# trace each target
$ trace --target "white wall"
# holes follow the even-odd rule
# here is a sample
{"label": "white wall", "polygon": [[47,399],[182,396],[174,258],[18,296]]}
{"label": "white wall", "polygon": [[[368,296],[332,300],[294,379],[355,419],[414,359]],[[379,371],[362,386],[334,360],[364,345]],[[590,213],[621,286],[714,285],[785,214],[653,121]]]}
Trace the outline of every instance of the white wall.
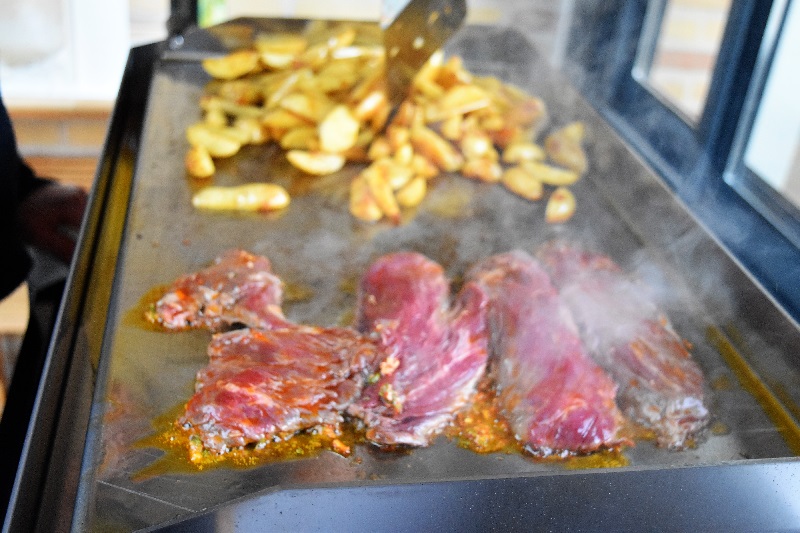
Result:
{"label": "white wall", "polygon": [[[9,105],[38,106],[59,106],[76,102],[112,102],[116,96],[129,49],[134,45],[162,40],[166,35],[166,22],[169,12],[169,0],[0,0],[0,84],[4,99]],[[558,60],[559,55],[559,30],[568,14],[564,6],[572,6],[572,0],[468,0],[469,22],[490,23],[514,27],[527,34],[545,56]],[[224,9],[226,17],[257,16],[365,20],[379,20],[382,0],[226,0]]]}
{"label": "white wall", "polygon": [[2,0],[3,17],[0,22],[0,83],[4,100],[10,105],[33,103],[44,106],[72,101],[114,101],[130,46],[130,29],[127,0]]}

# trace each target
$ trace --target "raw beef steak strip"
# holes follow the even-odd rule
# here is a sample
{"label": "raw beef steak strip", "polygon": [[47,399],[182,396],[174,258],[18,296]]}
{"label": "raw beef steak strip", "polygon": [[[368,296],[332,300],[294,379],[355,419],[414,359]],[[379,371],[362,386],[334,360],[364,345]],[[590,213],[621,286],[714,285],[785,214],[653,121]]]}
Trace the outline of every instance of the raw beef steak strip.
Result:
{"label": "raw beef steak strip", "polygon": [[616,386],[603,370],[596,365],[585,351],[570,313],[562,303],[546,272],[528,253],[514,251],[485,259],[470,269],[466,278],[479,284],[489,296],[488,321],[491,333],[491,375],[494,380],[501,409],[519,440],[529,452],[541,456],[578,454],[616,448],[627,442],[618,435],[623,418],[615,404]]}
{"label": "raw beef steak strip", "polygon": [[386,355],[374,382],[366,387],[361,398],[348,409],[348,413],[363,420],[367,428],[367,438],[378,445],[387,446],[402,445],[427,446],[453,419],[458,410],[466,404],[475,392],[477,383],[484,373],[487,360],[487,336],[485,324],[485,295],[476,285],[466,284],[451,308],[449,301],[449,283],[440,265],[417,253],[403,252],[383,256],[372,264],[362,279],[359,298],[359,329],[363,332],[376,332]]}
{"label": "raw beef steak strip", "polygon": [[201,438],[204,448],[220,453],[252,443],[287,437],[299,431],[326,424],[339,425],[344,410],[361,392],[366,377],[372,370],[377,358],[376,345],[355,331],[347,328],[296,327],[263,331],[247,329],[215,334],[208,350],[210,361],[207,367],[198,372],[194,395],[187,404],[181,423],[191,434]]}
{"label": "raw beef steak strip", "polygon": [[219,257],[208,268],[178,278],[158,302],[147,318],[171,330],[183,330],[193,328],[203,328],[218,332],[228,326],[239,324],[258,329],[267,329],[287,324],[280,309],[283,293],[283,285],[280,279],[272,273],[270,261],[266,258],[240,250],[229,250]]}
{"label": "raw beef steak strip", "polygon": [[551,242],[541,248],[539,255],[560,290],[563,299],[574,315],[587,348],[597,362],[611,374],[619,386],[619,406],[628,417],[655,432],[658,444],[669,448],[680,449],[709,422],[709,412],[704,403],[704,380],[700,368],[692,358],[681,338],[676,334],[667,318],[646,293],[645,288],[631,279],[607,256],[589,252],[560,242]]}

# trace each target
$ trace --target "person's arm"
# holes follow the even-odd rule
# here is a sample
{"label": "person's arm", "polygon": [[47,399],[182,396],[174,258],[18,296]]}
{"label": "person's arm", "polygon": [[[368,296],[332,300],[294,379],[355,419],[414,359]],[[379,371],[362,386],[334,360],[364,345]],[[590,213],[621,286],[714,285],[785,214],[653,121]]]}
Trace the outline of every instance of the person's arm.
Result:
{"label": "person's arm", "polygon": [[36,182],[20,204],[18,211],[18,217],[23,240],[27,243],[52,253],[66,263],[70,262],[76,246],[75,236],[80,226],[87,201],[86,191],[78,187],[65,185],[35,177]]}
{"label": "person's arm", "polygon": [[86,192],[77,187],[63,185],[37,176],[19,155],[12,126],[6,110],[0,97],[0,178],[3,184],[1,195],[3,230],[5,234],[3,241],[10,248],[19,248],[20,242],[39,247],[54,254],[69,264],[75,247],[74,234],[80,225],[87,200]]}

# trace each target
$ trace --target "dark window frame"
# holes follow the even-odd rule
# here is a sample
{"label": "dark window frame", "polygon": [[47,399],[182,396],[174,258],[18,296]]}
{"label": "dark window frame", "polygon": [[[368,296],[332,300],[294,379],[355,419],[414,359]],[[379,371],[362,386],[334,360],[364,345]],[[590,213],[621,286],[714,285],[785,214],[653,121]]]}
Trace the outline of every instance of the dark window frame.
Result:
{"label": "dark window frame", "polygon": [[703,224],[756,279],[787,313],[800,323],[800,250],[734,187],[734,180],[724,178],[735,136],[740,123],[762,41],[774,3],[770,0],[733,0],[703,112],[695,125],[691,124],[634,76],[641,35],[645,27],[648,3],[640,0],[577,0],[565,56],[564,70],[593,106],[648,163]]}

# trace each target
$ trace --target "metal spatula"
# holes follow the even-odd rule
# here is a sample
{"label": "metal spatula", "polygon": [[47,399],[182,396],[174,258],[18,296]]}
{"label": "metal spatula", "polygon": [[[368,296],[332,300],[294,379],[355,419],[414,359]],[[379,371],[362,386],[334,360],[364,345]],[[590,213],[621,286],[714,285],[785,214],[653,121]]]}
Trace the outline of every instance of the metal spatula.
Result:
{"label": "metal spatula", "polygon": [[387,86],[389,99],[394,110],[408,96],[410,85],[416,73],[434,52],[443,46],[448,39],[459,29],[465,19],[467,10],[465,0],[384,0],[382,25],[384,43],[386,51]]}

